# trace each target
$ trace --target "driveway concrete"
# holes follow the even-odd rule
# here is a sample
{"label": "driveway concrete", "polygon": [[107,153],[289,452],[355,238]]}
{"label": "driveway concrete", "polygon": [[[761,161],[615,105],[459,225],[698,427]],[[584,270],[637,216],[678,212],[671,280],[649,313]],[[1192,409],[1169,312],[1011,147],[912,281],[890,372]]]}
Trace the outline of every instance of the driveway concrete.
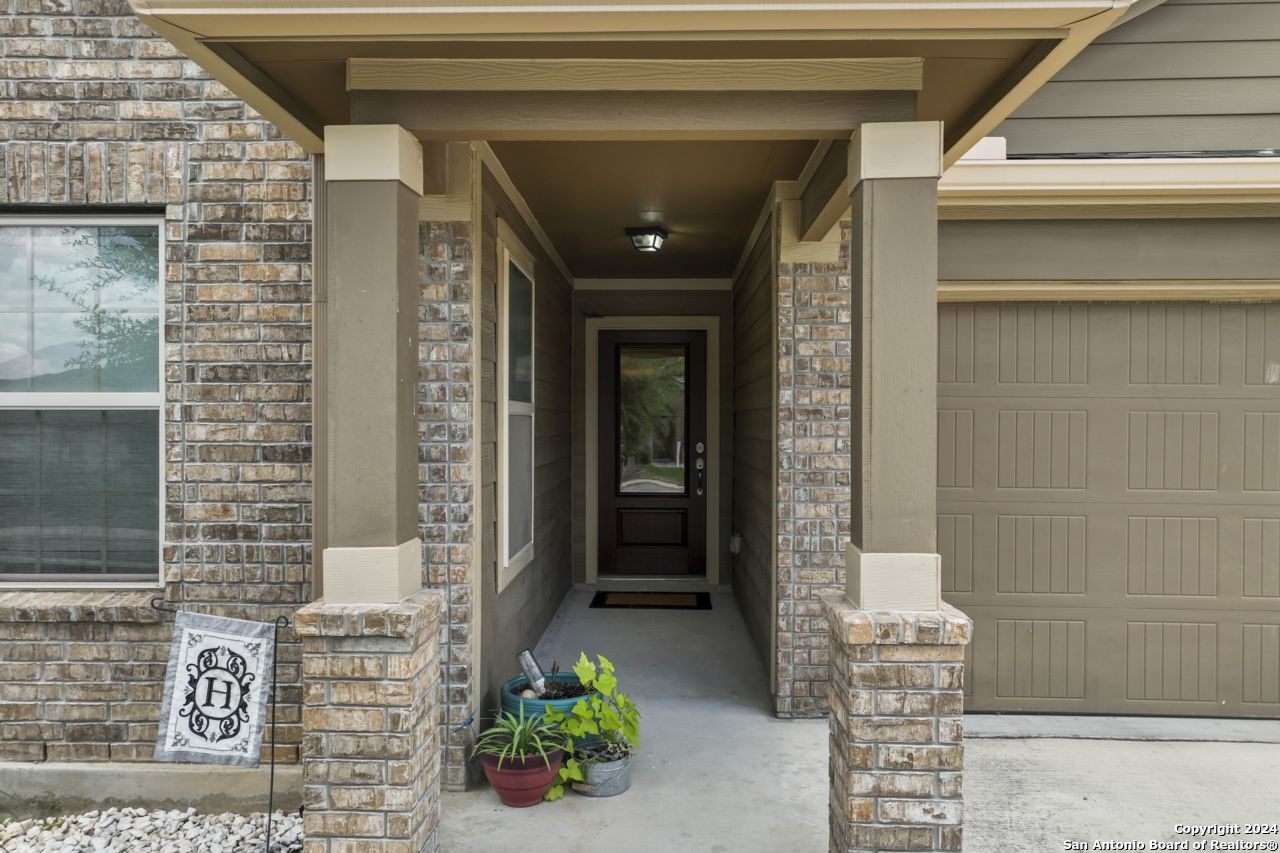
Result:
{"label": "driveway concrete", "polygon": [[[632,790],[617,798],[594,800],[569,793],[564,800],[521,810],[504,808],[488,787],[443,796],[442,839],[446,853],[584,853],[607,850],[613,853],[822,853],[827,850],[827,721],[775,719],[771,714],[765,670],[731,595],[714,595],[712,611],[589,609],[590,592],[574,590],[536,650],[545,665],[557,658],[566,669],[582,650],[612,658],[623,687],[639,704],[643,714],[641,751],[633,766]],[[982,735],[966,742],[966,852],[971,853],[1033,853],[1065,850],[1065,839],[1116,841],[1173,838],[1176,823],[1280,822],[1280,722],[1146,721],[1133,718],[970,717],[966,723]],[[1198,729],[1214,742],[1190,741]]]}
{"label": "driveway concrete", "polygon": [[[1134,741],[1067,739],[969,739],[965,746],[965,850],[974,853],[1026,853],[1067,850],[1065,841],[1151,841],[1189,838],[1174,832],[1177,824],[1280,823],[1280,745],[1273,743]],[[1280,835],[1259,836],[1234,833],[1226,837],[1280,842]]]}

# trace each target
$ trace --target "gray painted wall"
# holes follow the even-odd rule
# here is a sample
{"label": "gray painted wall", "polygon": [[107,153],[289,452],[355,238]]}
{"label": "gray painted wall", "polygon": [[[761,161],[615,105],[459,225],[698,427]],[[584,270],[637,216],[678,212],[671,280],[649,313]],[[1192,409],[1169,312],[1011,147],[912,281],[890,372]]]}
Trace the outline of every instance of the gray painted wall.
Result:
{"label": "gray painted wall", "polygon": [[[481,671],[484,682],[479,707],[486,717],[498,703],[499,684],[519,672],[515,656],[524,648],[534,646],[570,587],[570,387],[572,292],[487,168],[483,174],[480,252],[481,274],[481,316],[479,320],[481,351],[481,566],[482,610]],[[535,557],[499,595],[497,588],[496,414],[497,300],[497,218],[501,215],[535,258]]]}
{"label": "gray painted wall", "polygon": [[732,494],[733,508],[733,531],[742,536],[742,549],[733,559],[734,590],[747,626],[773,680],[773,663],[770,659],[772,616],[773,556],[775,549],[773,517],[776,507],[774,473],[775,358],[773,345],[777,306],[772,239],[774,231],[772,220],[764,227],[738,280],[734,282],[733,303],[734,328],[733,345],[734,389],[732,427],[735,435]]}
{"label": "gray painted wall", "polygon": [[1280,270],[1280,219],[1170,219],[1166,220],[1089,220],[945,221],[939,223],[939,279],[944,280],[1076,280],[1207,279],[1224,281],[1275,278]]}
{"label": "gray painted wall", "polygon": [[1168,0],[1163,4],[1104,34],[1084,51],[992,134],[1007,137],[1010,154],[1032,154],[1258,150],[1280,146],[1280,0],[1253,2],[1221,2],[1217,0]]}
{"label": "gray painted wall", "polygon": [[586,502],[585,493],[586,391],[585,386],[586,318],[602,316],[645,316],[658,314],[677,316],[716,316],[720,318],[720,430],[718,464],[720,475],[720,583],[729,584],[732,576],[728,546],[731,504],[733,444],[732,419],[733,357],[733,318],[730,293],[726,291],[638,291],[579,290],[574,292],[573,331],[573,520],[573,573],[575,582],[586,582],[585,537]]}

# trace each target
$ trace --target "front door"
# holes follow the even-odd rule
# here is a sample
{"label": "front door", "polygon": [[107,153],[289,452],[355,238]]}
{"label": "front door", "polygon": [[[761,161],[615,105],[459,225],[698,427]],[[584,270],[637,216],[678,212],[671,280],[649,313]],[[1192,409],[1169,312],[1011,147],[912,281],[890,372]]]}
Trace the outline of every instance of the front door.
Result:
{"label": "front door", "polygon": [[706,557],[708,460],[706,332],[702,331],[601,331],[599,339],[600,368],[599,407],[599,572],[603,575],[706,575]]}

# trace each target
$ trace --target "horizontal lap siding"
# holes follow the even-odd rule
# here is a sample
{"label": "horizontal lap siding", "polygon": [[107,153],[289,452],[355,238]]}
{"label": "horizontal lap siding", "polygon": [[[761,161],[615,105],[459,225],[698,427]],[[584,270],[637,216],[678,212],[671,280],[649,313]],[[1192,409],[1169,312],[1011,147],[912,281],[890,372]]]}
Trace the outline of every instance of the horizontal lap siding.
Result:
{"label": "horizontal lap siding", "polygon": [[[518,651],[535,645],[570,586],[571,576],[571,458],[571,341],[572,291],[491,173],[483,171],[480,251],[481,437],[481,670],[484,680],[479,707],[486,716],[498,703],[498,686],[516,672]],[[535,442],[534,513],[535,557],[500,594],[497,590],[498,492],[497,395],[498,314],[497,291],[497,222],[500,217],[509,225],[535,260]]]}
{"label": "horizontal lap siding", "polygon": [[1280,139],[1280,2],[1220,2],[1215,0],[1171,0],[1099,37],[995,132],[1008,139],[1010,155],[1179,151],[1252,151],[1274,148]]}

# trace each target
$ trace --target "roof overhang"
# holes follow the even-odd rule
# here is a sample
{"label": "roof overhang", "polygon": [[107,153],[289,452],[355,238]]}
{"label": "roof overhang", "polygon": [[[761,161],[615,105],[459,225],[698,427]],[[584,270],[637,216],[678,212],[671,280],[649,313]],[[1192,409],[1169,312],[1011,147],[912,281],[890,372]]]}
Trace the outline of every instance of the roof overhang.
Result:
{"label": "roof overhang", "polygon": [[136,14],[164,20],[207,39],[226,40],[267,37],[320,38],[453,37],[522,39],[569,34],[592,37],[626,34],[669,39],[681,33],[755,33],[783,38],[788,34],[845,32],[866,34],[933,31],[1067,29],[1089,18],[1131,5],[1104,0],[1005,0],[999,3],[976,0],[876,0],[836,0],[832,2],[757,2],[750,0],[651,3],[569,0],[557,3],[513,0],[467,4],[425,0],[381,0],[377,3],[338,0],[132,0]]}
{"label": "roof overhang", "polygon": [[[332,62],[412,54],[418,45],[424,56],[440,56],[439,44],[503,45],[502,56],[554,56],[555,45],[579,44],[578,54],[595,55],[582,44],[649,44],[670,55],[670,45],[719,43],[716,58],[728,58],[739,45],[787,42],[858,43],[852,52],[864,57],[922,56],[927,71],[920,98],[949,105],[946,162],[952,163],[1129,8],[1130,0],[845,0],[841,2],[578,2],[567,0],[554,4],[508,0],[462,4],[400,0],[363,3],[346,0],[130,0],[141,19],[310,152],[323,151],[323,127],[332,117],[317,114],[302,81],[283,72],[279,54],[299,50]],[[959,89],[953,65],[929,78],[930,51],[937,51],[939,61],[956,58],[958,43],[967,43],[995,56],[992,45],[1017,44],[1017,55],[1006,55]],[[963,59],[989,58],[975,47]],[[341,88],[344,80],[323,84]]]}

